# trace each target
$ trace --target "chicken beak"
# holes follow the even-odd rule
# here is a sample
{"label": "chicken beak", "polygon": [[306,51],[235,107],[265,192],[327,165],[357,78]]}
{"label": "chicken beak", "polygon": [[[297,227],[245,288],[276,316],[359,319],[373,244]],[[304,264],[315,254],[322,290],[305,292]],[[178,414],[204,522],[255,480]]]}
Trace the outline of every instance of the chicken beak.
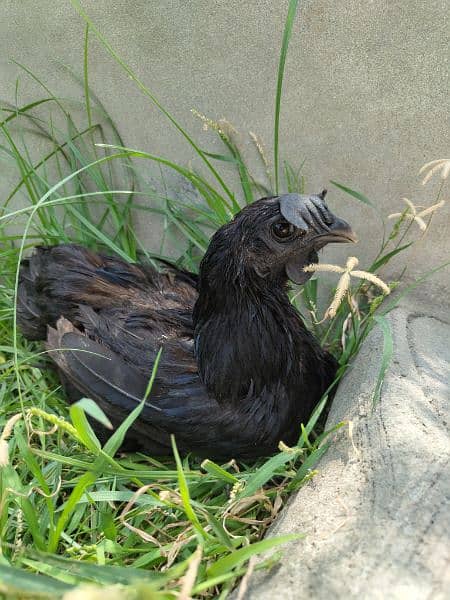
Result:
{"label": "chicken beak", "polygon": [[342,219],[335,217],[332,224],[329,225],[328,229],[314,238],[314,244],[317,248],[317,242],[319,242],[320,248],[329,243],[344,243],[351,242],[356,243],[358,240],[350,225]]}

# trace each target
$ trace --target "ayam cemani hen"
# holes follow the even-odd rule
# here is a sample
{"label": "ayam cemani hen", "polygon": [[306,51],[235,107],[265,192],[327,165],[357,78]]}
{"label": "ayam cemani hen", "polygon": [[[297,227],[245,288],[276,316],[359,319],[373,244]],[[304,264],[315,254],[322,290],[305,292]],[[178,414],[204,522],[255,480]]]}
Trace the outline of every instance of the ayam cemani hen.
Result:
{"label": "ayam cemani hen", "polygon": [[[324,392],[333,381],[337,365],[335,359],[318,345],[287,295],[288,279],[302,285],[311,275],[302,268],[318,260],[317,251],[330,242],[356,241],[349,224],[333,215],[324,201],[326,191],[310,196],[291,194],[261,199],[241,210],[231,222],[220,228],[212,238],[197,275],[166,265],[162,273],[149,266],[131,264],[72,244],[37,248],[34,254],[22,262],[18,295],[18,321],[25,337],[35,340],[45,339],[49,355],[56,364],[70,402],[89,396],[98,403],[116,428],[144,396],[158,349],[164,347],[152,392],[140,416],[129,431],[123,448],[158,455],[171,454],[170,434],[174,434],[180,451],[213,458],[248,458],[275,453],[281,440],[289,445],[297,442],[301,422],[305,423]],[[96,424],[99,439],[107,438],[107,430]]]}

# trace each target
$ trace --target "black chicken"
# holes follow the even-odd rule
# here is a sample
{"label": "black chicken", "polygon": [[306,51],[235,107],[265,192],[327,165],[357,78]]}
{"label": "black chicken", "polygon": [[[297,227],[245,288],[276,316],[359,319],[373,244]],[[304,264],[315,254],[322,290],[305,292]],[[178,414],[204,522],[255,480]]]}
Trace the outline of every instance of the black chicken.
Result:
{"label": "black chicken", "polygon": [[305,422],[336,374],[336,360],[315,341],[287,296],[287,279],[302,285],[310,276],[302,267],[318,260],[317,251],[330,242],[356,241],[349,225],[332,214],[324,202],[325,192],[309,196],[293,194],[261,199],[248,206],[216,232],[201,263],[199,276],[168,266],[159,274],[153,267],[127,263],[115,257],[107,257],[72,244],[37,248],[35,254],[22,262],[18,298],[18,321],[25,336],[33,340],[45,339],[71,402],[85,396],[95,399],[116,427],[144,396],[156,354],[161,346],[163,353],[151,395],[140,416],[127,434],[125,448],[159,455],[171,453],[170,434],[175,434],[179,451],[223,459],[257,457],[275,452],[281,439],[288,445],[297,442],[301,422]]}

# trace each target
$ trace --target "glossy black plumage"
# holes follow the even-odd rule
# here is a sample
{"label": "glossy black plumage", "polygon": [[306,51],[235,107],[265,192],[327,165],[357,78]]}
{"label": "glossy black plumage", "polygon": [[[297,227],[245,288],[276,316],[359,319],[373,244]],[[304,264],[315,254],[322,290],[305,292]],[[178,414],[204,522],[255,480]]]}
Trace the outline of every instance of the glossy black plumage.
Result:
{"label": "glossy black plumage", "polygon": [[[170,433],[174,433],[180,450],[214,458],[246,458],[273,453],[281,440],[292,445],[298,438],[301,422],[306,422],[318,400],[334,378],[337,362],[316,343],[287,297],[287,277],[302,284],[308,277],[301,268],[317,259],[317,251],[328,242],[353,240],[349,225],[333,216],[324,202],[324,195],[302,196],[292,195],[263,199],[246,208],[214,235],[197,276],[166,265],[161,273],[149,266],[129,264],[117,258],[104,256],[74,245],[39,248],[21,266],[17,318],[24,335],[31,339],[47,339],[47,348],[60,373],[70,401],[87,396],[97,401],[115,425],[120,423],[143,397],[157,352],[164,348],[153,390],[140,417],[129,433],[124,447],[154,454],[170,454]],[[100,437],[107,438],[107,432],[97,425]]]}

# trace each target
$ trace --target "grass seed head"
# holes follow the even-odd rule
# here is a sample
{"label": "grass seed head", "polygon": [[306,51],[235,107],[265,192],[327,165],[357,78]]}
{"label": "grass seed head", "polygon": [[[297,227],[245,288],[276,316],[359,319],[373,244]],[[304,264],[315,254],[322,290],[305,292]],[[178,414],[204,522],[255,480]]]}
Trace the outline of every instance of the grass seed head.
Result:
{"label": "grass seed head", "polygon": [[372,273],[360,270],[353,270],[359,264],[359,260],[355,257],[348,257],[345,267],[331,264],[312,264],[304,267],[304,271],[311,272],[331,272],[340,273],[341,276],[338,282],[335,294],[330,305],[325,312],[324,319],[335,317],[345,295],[350,289],[351,277],[355,277],[360,279],[364,279],[379,287],[387,295],[391,291],[388,285],[378,277]]}
{"label": "grass seed head", "polygon": [[422,185],[425,185],[437,172],[441,171],[441,179],[443,180],[447,179],[450,173],[450,159],[437,159],[425,164],[419,171],[419,174],[426,173],[422,181]]}

